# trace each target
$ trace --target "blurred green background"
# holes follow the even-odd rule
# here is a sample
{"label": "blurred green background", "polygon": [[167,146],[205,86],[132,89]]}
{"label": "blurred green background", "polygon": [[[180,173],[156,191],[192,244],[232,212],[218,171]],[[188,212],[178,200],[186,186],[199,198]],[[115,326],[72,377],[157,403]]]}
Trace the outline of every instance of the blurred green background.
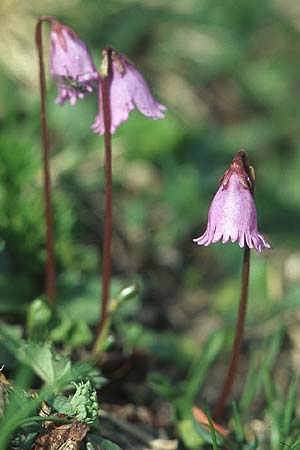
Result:
{"label": "blurred green background", "polygon": [[[0,128],[0,312],[8,320],[21,320],[27,304],[43,292],[45,259],[42,176],[39,112],[38,68],[34,40],[35,20],[40,15],[52,15],[75,30],[87,44],[98,67],[102,48],[108,43],[129,56],[141,70],[159,101],[168,107],[166,119],[153,122],[135,111],[113,136],[113,169],[114,191],[113,222],[113,261],[114,283],[118,286],[138,279],[143,286],[143,307],[135,313],[138,320],[157,329],[181,330],[200,342],[214,329],[234,324],[238,302],[242,253],[237,244],[197,247],[191,240],[204,232],[209,204],[221,176],[238,150],[244,149],[256,171],[256,200],[260,230],[272,244],[272,249],[252,258],[248,335],[265,335],[274,323],[299,326],[300,236],[299,168],[300,122],[300,3],[292,0],[172,0],[121,1],[69,0],[63,2],[2,0],[0,4]],[[104,202],[103,139],[89,130],[97,111],[97,95],[76,103],[76,107],[55,105],[56,89],[48,76],[48,109],[52,154],[51,162],[54,199],[56,254],[59,277],[59,304],[65,304],[69,314],[81,317],[83,310],[91,326],[97,322],[100,276]],[[46,24],[44,37],[48,61],[49,31]]]}

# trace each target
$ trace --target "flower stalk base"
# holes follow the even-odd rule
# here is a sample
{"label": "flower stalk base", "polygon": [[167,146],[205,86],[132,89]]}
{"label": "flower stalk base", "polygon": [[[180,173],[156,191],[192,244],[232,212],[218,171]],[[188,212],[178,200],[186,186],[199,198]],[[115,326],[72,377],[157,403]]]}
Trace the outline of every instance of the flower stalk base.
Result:
{"label": "flower stalk base", "polygon": [[234,381],[236,375],[242,341],[243,339],[245,319],[247,306],[249,281],[250,261],[250,249],[246,244],[244,251],[242,275],[242,284],[240,301],[237,321],[236,326],[236,332],[233,347],[230,363],[224,383],[223,388],[216,405],[213,415],[214,419],[220,417],[222,414],[226,405],[227,400],[230,394]]}

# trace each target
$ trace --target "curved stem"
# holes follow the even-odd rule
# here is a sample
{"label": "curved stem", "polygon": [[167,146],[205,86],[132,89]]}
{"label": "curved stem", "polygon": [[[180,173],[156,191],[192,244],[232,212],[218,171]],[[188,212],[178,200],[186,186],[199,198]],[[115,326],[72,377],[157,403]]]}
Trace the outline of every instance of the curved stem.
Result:
{"label": "curved stem", "polygon": [[102,102],[104,123],[105,135],[104,133],[105,155],[105,208],[104,231],[103,257],[102,282],[101,318],[97,330],[96,339],[93,351],[94,354],[101,350],[98,343],[102,342],[103,333],[106,329],[107,313],[111,275],[111,253],[112,231],[112,164],[111,157],[112,153],[111,142],[111,114],[109,96],[109,82],[110,60],[110,55],[108,55],[108,72],[105,76],[101,77],[101,84]]}
{"label": "curved stem", "polygon": [[46,266],[46,294],[53,309],[56,304],[56,277],[54,253],[54,245],[53,224],[51,202],[51,184],[49,164],[49,158],[50,148],[47,124],[46,115],[46,89],[45,72],[43,58],[42,27],[42,23],[45,21],[52,21],[52,18],[47,16],[42,16],[37,23],[35,33],[36,45],[38,50],[39,68],[40,96],[40,106],[41,110],[40,114],[41,124],[41,137],[43,152],[44,187],[45,212],[46,234],[47,263]]}
{"label": "curved stem", "polygon": [[214,419],[222,415],[235,378],[237,368],[238,364],[243,336],[247,304],[249,280],[250,258],[250,248],[245,244],[243,263],[242,276],[242,284],[240,301],[237,321],[236,324],[236,332],[233,347],[230,363],[225,380],[222,391],[217,402],[213,415]]}

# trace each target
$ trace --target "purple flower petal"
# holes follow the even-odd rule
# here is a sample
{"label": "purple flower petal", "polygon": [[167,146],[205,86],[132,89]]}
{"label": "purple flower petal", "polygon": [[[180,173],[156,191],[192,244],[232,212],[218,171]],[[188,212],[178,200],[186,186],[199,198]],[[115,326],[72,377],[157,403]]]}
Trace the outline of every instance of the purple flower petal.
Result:
{"label": "purple flower petal", "polygon": [[[155,120],[164,117],[163,111],[165,111],[166,107],[157,102],[153,97],[146,82],[138,70],[122,55],[118,55],[113,49],[112,68],[109,80],[109,91],[111,115],[111,133],[115,132],[119,125],[128,120],[129,113],[136,108],[143,114]],[[99,83],[98,95],[99,111],[92,128],[94,132],[100,135],[104,134],[104,124],[102,98],[101,85],[101,79]]]}
{"label": "purple flower petal", "polygon": [[52,21],[50,59],[51,73],[53,78],[57,86],[59,95],[56,100],[57,103],[62,104],[69,99],[71,106],[76,103],[77,98],[84,98],[85,94],[93,92],[94,84],[99,77],[89,52],[85,44],[79,38],[75,32],[68,27],[63,25],[55,20]]}
{"label": "purple flower petal", "polygon": [[193,240],[199,245],[207,246],[222,240],[222,243],[226,243],[230,240],[234,242],[238,241],[239,246],[243,248],[246,242],[249,248],[255,248],[259,253],[264,248],[270,248],[268,241],[259,233],[257,225],[257,214],[254,199],[251,191],[247,184],[249,178],[245,171],[241,172],[241,168],[234,159],[229,169],[225,174],[220,186],[211,203],[208,215],[208,221],[207,228],[203,235]]}

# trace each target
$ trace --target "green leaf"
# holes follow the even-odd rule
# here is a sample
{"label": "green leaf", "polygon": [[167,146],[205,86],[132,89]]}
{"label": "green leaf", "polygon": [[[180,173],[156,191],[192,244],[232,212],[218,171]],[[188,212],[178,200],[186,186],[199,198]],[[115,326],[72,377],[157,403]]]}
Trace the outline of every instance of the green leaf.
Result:
{"label": "green leaf", "polygon": [[47,383],[53,383],[55,376],[53,364],[53,357],[50,343],[44,343],[43,345],[39,345],[34,343],[24,343],[21,347],[18,352],[18,359],[27,365],[31,367],[34,371],[41,379]]}
{"label": "green leaf", "polygon": [[192,417],[191,418],[177,421],[177,427],[180,435],[186,447],[190,449],[199,449],[205,441],[205,440],[195,429]]}
{"label": "green leaf", "polygon": [[32,368],[37,375],[47,384],[52,384],[66,375],[71,369],[71,363],[68,357],[55,354],[52,349],[51,343],[47,342],[41,345],[34,343],[23,343],[17,353],[17,358],[22,362]]}
{"label": "green leaf", "polygon": [[88,442],[86,446],[86,450],[122,450],[118,445],[109,440],[101,438],[100,436],[93,434],[89,434],[88,437]]}
{"label": "green leaf", "polygon": [[79,320],[74,322],[71,330],[69,338],[66,340],[66,344],[72,349],[78,348],[90,343],[92,341],[93,337],[92,333],[86,322],[83,320]]}
{"label": "green leaf", "polygon": [[69,400],[71,405],[74,412],[74,416],[80,421],[90,424],[94,423],[98,417],[99,407],[97,399],[97,394],[89,380],[84,382],[80,382],[77,384],[73,383],[76,387],[76,391],[71,399]]}
{"label": "green leaf", "polygon": [[52,404],[53,408],[59,413],[68,415],[69,416],[74,416],[74,410],[71,404],[70,405],[70,400],[68,397],[64,396],[56,396]]}

